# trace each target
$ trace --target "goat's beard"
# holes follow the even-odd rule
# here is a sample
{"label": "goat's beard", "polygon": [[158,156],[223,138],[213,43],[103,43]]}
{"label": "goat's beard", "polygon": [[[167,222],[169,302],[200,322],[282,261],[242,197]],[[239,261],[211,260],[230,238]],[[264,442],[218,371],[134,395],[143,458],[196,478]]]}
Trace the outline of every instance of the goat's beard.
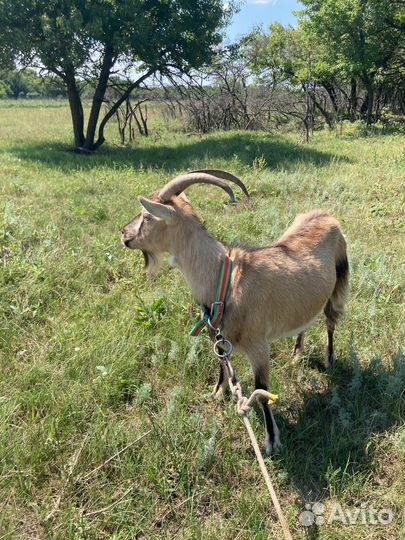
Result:
{"label": "goat's beard", "polygon": [[160,270],[163,260],[163,254],[158,254],[148,251],[141,250],[144,257],[144,263],[145,261],[144,267],[150,278],[154,278],[156,273]]}

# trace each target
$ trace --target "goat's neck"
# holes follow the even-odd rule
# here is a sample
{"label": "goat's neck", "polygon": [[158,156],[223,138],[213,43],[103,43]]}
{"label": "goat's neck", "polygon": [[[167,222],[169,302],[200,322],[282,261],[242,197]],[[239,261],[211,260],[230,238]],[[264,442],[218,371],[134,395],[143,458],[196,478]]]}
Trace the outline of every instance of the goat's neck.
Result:
{"label": "goat's neck", "polygon": [[216,294],[220,272],[221,264],[225,259],[226,255],[226,251],[223,245],[214,238],[210,236],[206,230],[199,228],[193,230],[191,234],[178,237],[174,243],[172,252],[175,257],[176,263],[183,274],[194,295],[197,302],[208,306],[215,301]]}

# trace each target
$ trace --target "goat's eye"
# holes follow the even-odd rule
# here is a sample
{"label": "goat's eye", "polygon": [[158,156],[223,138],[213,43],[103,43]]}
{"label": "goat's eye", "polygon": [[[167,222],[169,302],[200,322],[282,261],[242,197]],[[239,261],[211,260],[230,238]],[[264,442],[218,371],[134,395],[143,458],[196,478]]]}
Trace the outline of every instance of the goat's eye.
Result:
{"label": "goat's eye", "polygon": [[152,219],[151,215],[144,215],[144,221],[150,221]]}

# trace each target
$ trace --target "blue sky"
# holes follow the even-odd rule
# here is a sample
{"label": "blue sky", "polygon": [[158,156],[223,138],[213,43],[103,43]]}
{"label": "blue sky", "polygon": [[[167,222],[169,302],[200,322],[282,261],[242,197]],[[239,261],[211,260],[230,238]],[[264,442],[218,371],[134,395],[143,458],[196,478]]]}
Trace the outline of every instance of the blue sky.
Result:
{"label": "blue sky", "polygon": [[233,17],[232,22],[226,31],[229,40],[233,41],[250,30],[255,26],[262,24],[265,30],[270,23],[276,21],[285,24],[294,24],[295,18],[292,12],[303,7],[297,0],[244,0],[238,13]]}

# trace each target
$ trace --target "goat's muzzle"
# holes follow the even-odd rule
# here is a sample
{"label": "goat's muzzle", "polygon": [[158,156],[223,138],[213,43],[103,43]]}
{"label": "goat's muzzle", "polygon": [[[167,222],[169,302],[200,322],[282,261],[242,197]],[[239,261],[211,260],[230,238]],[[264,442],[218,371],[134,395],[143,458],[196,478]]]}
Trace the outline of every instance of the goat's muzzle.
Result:
{"label": "goat's muzzle", "polygon": [[123,242],[126,247],[131,248],[130,244],[132,239],[123,239]]}

